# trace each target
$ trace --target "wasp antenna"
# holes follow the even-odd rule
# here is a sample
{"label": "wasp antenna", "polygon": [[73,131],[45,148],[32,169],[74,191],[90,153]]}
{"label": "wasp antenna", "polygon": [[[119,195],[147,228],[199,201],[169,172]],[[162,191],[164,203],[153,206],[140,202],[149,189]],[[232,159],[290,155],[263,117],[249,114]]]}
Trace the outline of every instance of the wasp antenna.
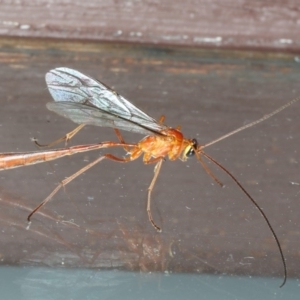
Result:
{"label": "wasp antenna", "polygon": [[201,158],[201,155],[200,154],[204,152],[200,152],[196,151],[195,153],[196,153],[197,158],[200,162],[202,166],[205,170],[208,175],[220,186],[222,187],[224,186],[222,182],[217,178],[209,168]]}
{"label": "wasp antenna", "polygon": [[260,123],[268,119],[277,114],[288,107],[297,102],[300,100],[300,97],[298,97],[289,102],[272,112],[268,114],[257,120],[243,126],[235,130],[216,139],[202,146],[202,149],[212,145],[237,133],[251,127]]}
{"label": "wasp antenna", "polygon": [[284,271],[284,278],[282,283],[280,286],[280,288],[284,286],[286,282],[287,278],[287,270],[285,260],[281,246],[278,238],[271,224],[266,215],[262,209],[252,197],[239,182],[229,171],[209,155],[203,152],[200,153],[212,162],[227,174],[231,178],[251,201],[258,210],[266,222],[275,240],[278,247],[283,265]]}

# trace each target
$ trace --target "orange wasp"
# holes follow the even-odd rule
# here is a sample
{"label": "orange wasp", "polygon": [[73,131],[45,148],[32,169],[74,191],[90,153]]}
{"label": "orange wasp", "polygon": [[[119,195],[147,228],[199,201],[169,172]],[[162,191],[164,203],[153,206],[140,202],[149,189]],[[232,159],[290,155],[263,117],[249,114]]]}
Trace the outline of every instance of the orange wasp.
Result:
{"label": "orange wasp", "polygon": [[[93,125],[113,128],[120,142],[105,142],[96,144],[82,145],[46,151],[11,153],[0,153],[0,170],[4,170],[48,161],[82,152],[113,147],[123,147],[128,155],[124,157],[117,157],[111,154],[104,154],[69,177],[65,179],[31,212],[27,218],[29,222],[32,215],[48,202],[60,189],[81,174],[104,159],[108,159],[124,163],[132,161],[143,155],[143,163],[148,164],[156,163],[154,170],[154,176],[148,189],[147,212],[149,220],[157,232],[162,230],[154,221],[151,212],[151,194],[161,168],[162,163],[166,156],[172,161],[178,159],[185,161],[191,156],[195,156],[210,176],[222,187],[222,184],[213,174],[203,160],[204,157],[215,164],[229,176],[239,187],[251,201],[259,211],[270,229],[279,249],[284,269],[284,279],[281,287],[285,284],[287,277],[286,265],[282,249],[279,240],[266,215],[256,202],[232,174],[219,163],[203,151],[203,149],[245,129],[257,124],[271,117],[296,102],[300,100],[300,97],[295,99],[260,119],[237,129],[205,145],[198,145],[197,139],[186,139],[178,128],[174,129],[163,124],[164,116],[157,121],[136,107],[116,92],[105,85],[75,70],[60,67],[52,70],[46,74],[46,82],[49,90],[55,102],[48,103],[47,108],[62,116],[67,118],[80,125],[63,137],[47,145],[41,145],[34,141],[39,147],[52,146],[62,141],[68,141],[86,125]],[[147,136],[135,144],[125,143],[119,130],[134,132]]]}

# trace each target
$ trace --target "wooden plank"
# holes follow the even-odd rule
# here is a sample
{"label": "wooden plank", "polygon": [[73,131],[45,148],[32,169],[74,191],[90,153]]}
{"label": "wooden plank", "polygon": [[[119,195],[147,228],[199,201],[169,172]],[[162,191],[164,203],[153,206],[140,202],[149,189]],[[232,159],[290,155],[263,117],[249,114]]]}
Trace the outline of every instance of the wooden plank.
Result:
{"label": "wooden plank", "polygon": [[132,42],[151,44],[163,44],[191,46],[233,48],[262,49],[299,50],[300,44],[299,34],[300,22],[299,1],[295,0],[285,1],[281,0],[271,1],[262,1],[258,0],[248,1],[219,0],[155,1],[128,1],[94,0],[83,2],[79,0],[71,1],[55,1],[26,0],[22,1],[5,1],[0,3],[0,35],[5,36],[34,37],[48,37],[64,39],[85,39],[99,41]]}
{"label": "wooden plank", "polygon": [[[1,172],[0,190],[1,260],[3,264],[14,264],[104,268],[123,268],[128,270],[241,274],[248,275],[282,276],[282,266],[278,250],[269,230],[256,209],[228,178],[210,166],[225,185],[223,189],[217,187],[194,157],[185,163],[165,161],[153,194],[153,214],[156,221],[164,229],[161,234],[154,231],[147,218],[145,207],[147,189],[153,175],[153,166],[145,166],[141,160],[125,165],[111,162],[102,162],[78,178],[33,217],[31,227],[26,231],[26,218],[31,209],[49,194],[58,182],[99,156],[98,152],[74,156],[50,163]],[[51,100],[44,81],[44,74],[52,68],[63,66],[71,67],[105,82],[153,117],[166,116],[166,124],[174,127],[180,124],[185,136],[197,138],[200,144],[206,143],[279,107],[299,94],[299,66],[289,54],[209,50],[163,47],[152,47],[80,42],[67,43],[56,41],[19,39],[1,39],[0,44],[1,80],[1,100],[0,120],[1,152],[37,150],[29,139],[36,136],[42,144],[52,141],[76,127],[73,123],[47,110],[45,104]],[[232,172],[263,208],[280,239],[287,261],[289,276],[300,277],[299,264],[289,263],[297,260],[299,251],[299,167],[298,163],[299,135],[299,103],[271,120],[210,147],[206,151]],[[71,141],[71,145],[116,140],[113,130],[89,126],[85,128]],[[125,141],[136,142],[144,136],[125,133]],[[124,155],[124,151],[116,151],[120,155]]]}

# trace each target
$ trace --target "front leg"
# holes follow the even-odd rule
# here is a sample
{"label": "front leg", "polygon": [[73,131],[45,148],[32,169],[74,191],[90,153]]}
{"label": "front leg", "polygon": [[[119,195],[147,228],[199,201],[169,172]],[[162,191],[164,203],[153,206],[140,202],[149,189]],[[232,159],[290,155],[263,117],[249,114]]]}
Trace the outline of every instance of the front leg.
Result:
{"label": "front leg", "polygon": [[155,158],[151,160],[145,161],[146,164],[157,162],[154,169],[154,176],[148,189],[147,209],[147,212],[149,220],[153,227],[159,232],[161,232],[162,231],[160,227],[154,222],[151,211],[151,194],[158,176],[161,168],[162,163],[164,158],[162,157],[158,157],[160,158]]}

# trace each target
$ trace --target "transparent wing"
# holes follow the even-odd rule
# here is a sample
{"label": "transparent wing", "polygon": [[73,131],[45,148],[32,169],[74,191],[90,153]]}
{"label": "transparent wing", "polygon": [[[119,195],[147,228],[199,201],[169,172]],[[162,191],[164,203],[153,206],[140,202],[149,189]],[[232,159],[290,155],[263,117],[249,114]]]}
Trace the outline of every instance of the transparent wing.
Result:
{"label": "transparent wing", "polygon": [[76,123],[80,123],[106,127],[111,127],[144,134],[149,134],[149,132],[162,135],[161,131],[168,128],[159,123],[136,107],[120,95],[103,84],[75,70],[67,68],[56,68],[46,74],[46,82],[49,90],[55,102],[46,104],[48,109],[71,120]]}

